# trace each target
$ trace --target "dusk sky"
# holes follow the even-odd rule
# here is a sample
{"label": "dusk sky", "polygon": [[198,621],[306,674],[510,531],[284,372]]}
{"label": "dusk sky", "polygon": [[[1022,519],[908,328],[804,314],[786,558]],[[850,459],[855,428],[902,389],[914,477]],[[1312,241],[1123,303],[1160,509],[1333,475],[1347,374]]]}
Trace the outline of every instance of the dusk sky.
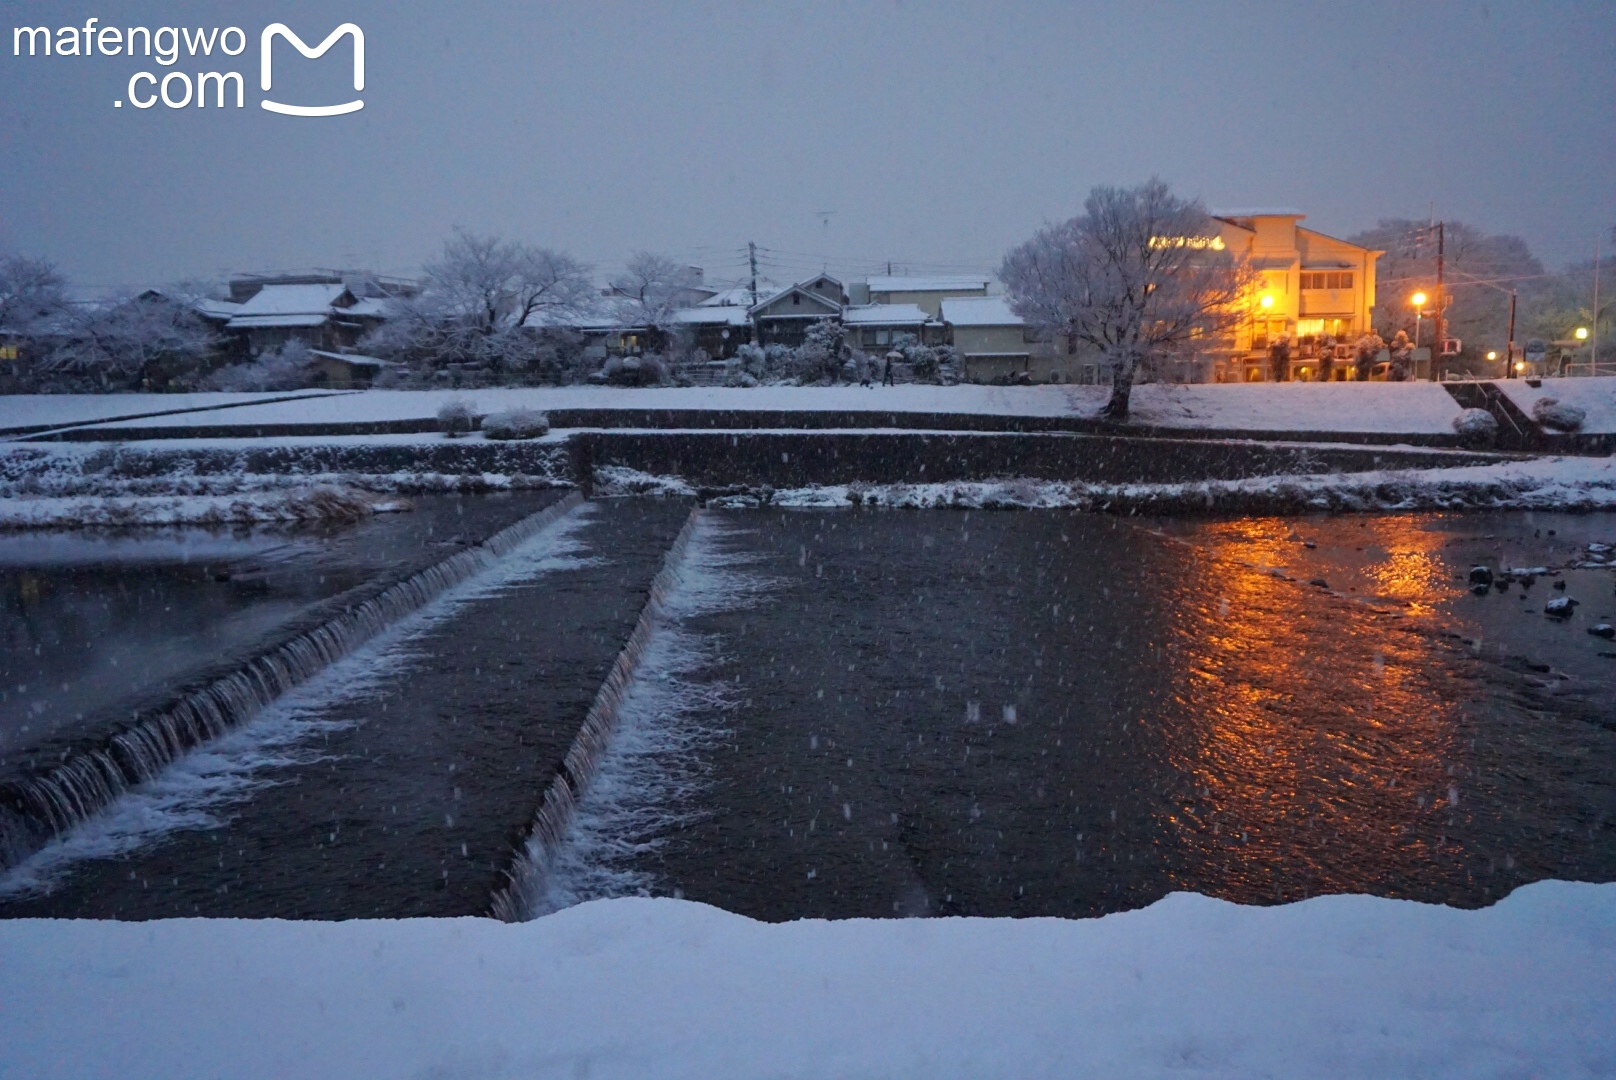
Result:
{"label": "dusk sky", "polygon": [[[1212,207],[1297,206],[1317,229],[1344,236],[1390,216],[1458,218],[1489,231],[1521,234],[1550,266],[1591,257],[1596,234],[1616,224],[1616,3],[1569,3],[1070,3],[577,4],[161,0],[88,4],[4,2],[0,82],[0,249],[50,257],[77,283],[124,287],[299,266],[362,266],[409,274],[458,226],[560,247],[608,272],[642,249],[705,266],[712,281],[739,279],[747,240],[765,249],[765,273],[786,280],[826,267],[853,278],[880,268],[987,271],[1044,222],[1073,215],[1093,184],[1134,184],[1154,174]],[[323,119],[276,116],[259,107],[259,32],[284,21],[313,46],[342,20],[362,26],[368,54],[361,112]],[[171,68],[137,56],[13,56],[13,27],[82,25],[92,16],[109,26],[243,27],[247,48],[237,57],[181,57]],[[241,71],[245,108],[113,108],[137,71]],[[276,51],[277,91],[315,103],[353,97],[346,40],[320,61]]]}

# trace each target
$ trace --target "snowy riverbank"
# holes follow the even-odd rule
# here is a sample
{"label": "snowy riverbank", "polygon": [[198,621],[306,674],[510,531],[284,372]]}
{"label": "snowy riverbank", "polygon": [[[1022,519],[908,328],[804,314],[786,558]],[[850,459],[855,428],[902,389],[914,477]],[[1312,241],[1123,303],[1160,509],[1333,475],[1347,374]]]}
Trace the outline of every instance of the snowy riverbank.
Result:
{"label": "snowy riverbank", "polygon": [[761,924],[702,905],[667,899],[597,900],[524,925],[477,919],[325,922],[183,920],[151,923],[16,921],[0,927],[0,1075],[52,1077],[561,1077],[870,1076],[898,1077],[1157,1076],[1598,1076],[1616,1059],[1616,886],[1550,882],[1523,887],[1490,909],[1466,911],[1360,896],[1326,897],[1261,909],[1178,893],[1144,910],[1082,921],[949,919]]}
{"label": "snowy riverbank", "polygon": [[[741,507],[766,502],[776,506],[823,507],[855,505],[1008,509],[1066,508],[1117,513],[1285,513],[1489,509],[1616,510],[1616,458],[1554,457],[1450,468],[1265,476],[1236,480],[1170,484],[1107,484],[1019,478],[993,481],[920,484],[849,484],[780,489],[751,489],[719,494],[714,505]],[[600,494],[693,495],[696,490],[679,478],[654,476],[605,466],[599,470]]]}

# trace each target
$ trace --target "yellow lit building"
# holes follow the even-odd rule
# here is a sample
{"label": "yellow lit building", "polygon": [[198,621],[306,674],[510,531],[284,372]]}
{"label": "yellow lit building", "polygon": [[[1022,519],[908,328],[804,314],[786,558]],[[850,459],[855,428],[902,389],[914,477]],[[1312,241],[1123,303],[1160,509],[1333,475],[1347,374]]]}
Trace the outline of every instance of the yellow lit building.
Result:
{"label": "yellow lit building", "polygon": [[1270,378],[1269,349],[1280,334],[1288,334],[1291,343],[1290,378],[1317,379],[1319,368],[1318,344],[1326,334],[1338,342],[1335,379],[1349,378],[1354,341],[1371,327],[1370,313],[1375,301],[1376,260],[1384,252],[1362,247],[1300,226],[1304,213],[1288,209],[1219,211],[1214,214],[1225,249],[1248,262],[1261,278],[1246,317],[1241,320],[1230,344],[1213,356],[1200,377],[1221,381],[1263,381]]}

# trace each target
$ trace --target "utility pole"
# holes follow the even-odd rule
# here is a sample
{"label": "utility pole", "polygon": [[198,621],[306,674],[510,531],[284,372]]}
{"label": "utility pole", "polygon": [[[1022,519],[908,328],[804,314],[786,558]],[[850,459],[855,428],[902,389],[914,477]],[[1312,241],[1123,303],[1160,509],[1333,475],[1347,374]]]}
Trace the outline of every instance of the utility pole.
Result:
{"label": "utility pole", "polygon": [[1437,238],[1436,283],[1435,288],[1435,337],[1430,368],[1432,381],[1438,381],[1440,357],[1445,347],[1445,325],[1444,310],[1445,300],[1443,287],[1445,263],[1444,248],[1444,222],[1436,222]]}
{"label": "utility pole", "polygon": [[751,305],[755,307],[758,302],[757,273],[757,259],[755,242],[749,242],[748,247],[751,278],[750,283]]}
{"label": "utility pole", "polygon": [[1512,288],[1510,292],[1511,303],[1506,348],[1506,378],[1515,378],[1515,367],[1513,358],[1515,343],[1516,307],[1517,295],[1517,290]]}
{"label": "utility pole", "polygon": [[1598,375],[1597,360],[1598,353],[1599,309],[1600,241],[1601,237],[1596,233],[1594,253],[1594,266],[1592,320],[1590,329],[1591,343],[1591,354],[1590,375]]}

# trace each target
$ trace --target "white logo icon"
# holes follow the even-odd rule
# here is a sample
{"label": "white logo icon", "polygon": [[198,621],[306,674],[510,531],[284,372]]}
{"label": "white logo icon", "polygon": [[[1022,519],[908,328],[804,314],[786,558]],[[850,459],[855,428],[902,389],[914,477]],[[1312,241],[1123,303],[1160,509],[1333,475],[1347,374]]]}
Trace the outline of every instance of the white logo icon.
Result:
{"label": "white logo icon", "polygon": [[[355,23],[343,23],[330,33],[318,47],[311,49],[299,36],[283,23],[274,23],[264,29],[261,36],[261,89],[266,92],[272,90],[272,44],[276,36],[283,37],[306,58],[316,59],[324,55],[339,38],[352,34],[354,49],[354,89],[361,92],[364,88],[364,38],[362,30]],[[266,99],[261,102],[263,109],[287,115],[309,117],[335,116],[358,111],[364,107],[364,101],[357,99],[340,105],[324,106],[297,106],[284,104]]]}

